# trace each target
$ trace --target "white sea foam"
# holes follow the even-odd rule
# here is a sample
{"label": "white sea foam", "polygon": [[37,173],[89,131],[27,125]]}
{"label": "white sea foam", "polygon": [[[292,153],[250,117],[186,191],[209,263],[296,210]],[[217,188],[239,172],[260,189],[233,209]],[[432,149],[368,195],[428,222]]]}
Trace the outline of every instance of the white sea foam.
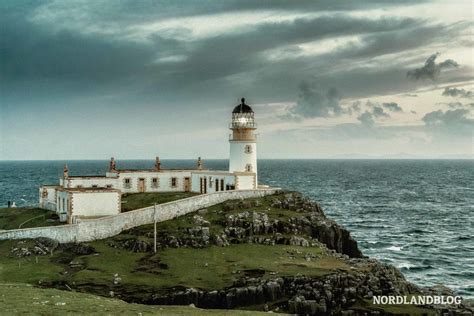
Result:
{"label": "white sea foam", "polygon": [[393,251],[400,251],[404,248],[400,246],[392,246],[385,248],[385,249]]}
{"label": "white sea foam", "polygon": [[408,262],[401,262],[396,264],[396,267],[400,269],[409,269],[411,268],[416,266]]}

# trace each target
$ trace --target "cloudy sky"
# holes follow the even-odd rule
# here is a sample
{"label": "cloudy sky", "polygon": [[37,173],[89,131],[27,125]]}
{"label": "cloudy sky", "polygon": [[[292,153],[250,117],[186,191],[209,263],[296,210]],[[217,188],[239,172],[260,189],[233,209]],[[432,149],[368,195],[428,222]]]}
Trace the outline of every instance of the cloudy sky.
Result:
{"label": "cloudy sky", "polygon": [[0,2],[0,159],[65,159],[150,158],[159,155],[163,158],[228,158],[228,126],[231,111],[243,95],[253,107],[259,126],[259,158],[474,157],[474,97],[473,6],[470,1],[289,1],[222,0],[218,1],[161,1],[141,0],[39,1],[5,0]]}

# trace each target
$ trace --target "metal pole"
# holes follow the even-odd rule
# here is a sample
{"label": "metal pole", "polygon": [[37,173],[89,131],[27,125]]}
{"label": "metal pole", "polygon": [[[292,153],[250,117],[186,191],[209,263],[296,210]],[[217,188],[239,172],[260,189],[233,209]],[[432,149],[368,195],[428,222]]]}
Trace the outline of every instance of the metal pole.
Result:
{"label": "metal pole", "polygon": [[156,202],[154,205],[154,253],[156,253],[157,249],[157,228],[156,224],[157,226],[156,213]]}

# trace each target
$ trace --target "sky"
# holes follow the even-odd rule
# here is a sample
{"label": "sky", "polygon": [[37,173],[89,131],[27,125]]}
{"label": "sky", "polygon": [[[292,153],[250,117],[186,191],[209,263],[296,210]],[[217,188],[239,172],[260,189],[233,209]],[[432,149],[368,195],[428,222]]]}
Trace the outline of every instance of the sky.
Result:
{"label": "sky", "polygon": [[243,96],[254,110],[258,124],[258,158],[474,158],[474,8],[471,1],[412,1],[404,0],[342,1],[324,0],[318,1],[244,0],[194,1],[108,0],[41,1],[5,0],[0,2],[0,160],[97,159],[152,159],[157,155],[163,159],[204,157],[208,159],[228,157],[228,128],[232,110]]}

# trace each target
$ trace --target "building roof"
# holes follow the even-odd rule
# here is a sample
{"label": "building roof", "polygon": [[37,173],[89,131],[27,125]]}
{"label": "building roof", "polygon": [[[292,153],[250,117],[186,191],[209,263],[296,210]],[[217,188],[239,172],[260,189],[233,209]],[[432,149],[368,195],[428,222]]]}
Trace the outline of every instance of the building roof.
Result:
{"label": "building roof", "polygon": [[237,105],[234,109],[232,113],[252,113],[254,112],[250,106],[246,104],[245,103],[245,98],[242,98],[241,100],[241,104]]}
{"label": "building roof", "polygon": [[[176,172],[187,172],[200,171],[200,169],[192,168],[161,168],[160,170],[152,169],[118,169],[114,171],[117,173],[131,173],[135,172],[140,173],[144,172],[157,173]],[[204,170],[208,170],[206,169],[201,169]]]}
{"label": "building roof", "polygon": [[78,175],[76,176],[68,176],[68,179],[83,178],[106,178],[106,176],[100,175]]}
{"label": "building roof", "polygon": [[57,189],[58,191],[73,192],[89,192],[87,193],[94,192],[98,193],[101,192],[116,192],[120,193],[121,191],[117,189],[109,188],[103,188],[99,187],[95,188],[88,187],[74,188],[65,188],[61,187]]}

